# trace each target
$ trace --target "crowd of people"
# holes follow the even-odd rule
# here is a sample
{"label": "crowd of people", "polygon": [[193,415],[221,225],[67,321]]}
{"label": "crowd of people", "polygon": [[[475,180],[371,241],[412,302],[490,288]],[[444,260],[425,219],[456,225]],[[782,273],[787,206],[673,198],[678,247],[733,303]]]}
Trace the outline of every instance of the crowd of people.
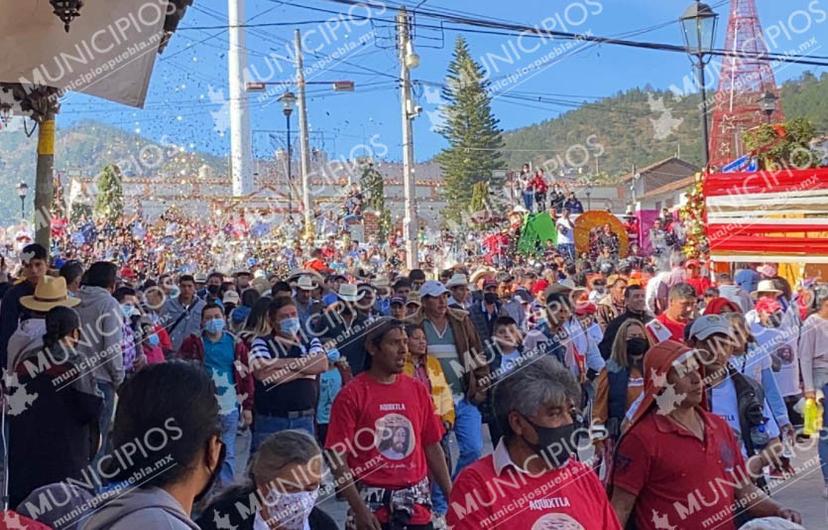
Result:
{"label": "crowd of people", "polygon": [[[705,260],[670,253],[669,262],[573,256],[562,241],[541,260],[497,266],[463,262],[438,271],[333,267],[336,256],[316,247],[286,267],[273,268],[265,257],[232,272],[198,268],[201,250],[192,249],[194,268],[172,273],[163,268],[134,269],[130,263],[114,263],[128,234],[107,235],[107,261],[91,255],[62,255],[59,262],[37,243],[24,246],[0,288],[0,362],[5,367],[6,485],[14,516],[48,528],[164,528],[375,529],[583,528],[587,529],[740,528],[799,528],[800,514],[773,501],[774,486],[796,474],[795,455],[813,442],[802,434],[801,404],[827,390],[828,287],[790,284],[772,264],[757,264],[714,274]],[[818,439],[823,475],[828,485],[828,436]],[[251,431],[250,449],[236,446],[239,431]],[[336,501],[347,503],[347,516],[337,521]],[[236,458],[248,453],[244,470]]]}

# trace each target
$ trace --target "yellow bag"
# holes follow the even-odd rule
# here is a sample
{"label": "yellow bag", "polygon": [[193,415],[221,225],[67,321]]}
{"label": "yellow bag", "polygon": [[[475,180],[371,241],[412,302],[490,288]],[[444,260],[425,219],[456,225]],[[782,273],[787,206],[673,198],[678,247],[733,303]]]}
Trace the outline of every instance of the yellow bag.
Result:
{"label": "yellow bag", "polygon": [[803,414],[804,421],[803,430],[803,434],[806,436],[810,436],[817,435],[822,426],[823,412],[823,407],[814,399],[807,399],[805,403]]}

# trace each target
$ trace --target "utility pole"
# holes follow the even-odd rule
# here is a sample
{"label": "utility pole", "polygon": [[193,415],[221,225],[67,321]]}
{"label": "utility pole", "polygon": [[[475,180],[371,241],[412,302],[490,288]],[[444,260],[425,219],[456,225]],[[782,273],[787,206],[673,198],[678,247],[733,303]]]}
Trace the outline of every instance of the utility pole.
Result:
{"label": "utility pole", "polygon": [[397,13],[397,41],[401,70],[401,98],[403,166],[403,181],[405,208],[403,225],[406,253],[406,267],[411,270],[419,267],[417,243],[417,216],[415,206],[415,188],[413,144],[411,121],[415,115],[411,94],[410,68],[416,67],[419,62],[418,56],[414,53],[410,39],[410,27],[407,11],[403,8]]}
{"label": "utility pole", "polygon": [[244,7],[244,0],[228,0],[228,39],[229,43],[228,58],[229,104],[231,152],[231,168],[233,195],[240,196],[252,193],[253,189],[251,133],[244,76],[247,60],[245,45],[245,30],[241,25],[245,24]]}
{"label": "utility pole", "polygon": [[298,111],[300,150],[300,165],[302,189],[302,203],[304,214],[304,236],[307,242],[314,241],[315,229],[313,225],[312,207],[310,197],[310,185],[309,181],[310,165],[310,154],[307,119],[307,111],[305,91],[305,84],[300,30],[296,29],[295,34],[296,80],[298,96]]}

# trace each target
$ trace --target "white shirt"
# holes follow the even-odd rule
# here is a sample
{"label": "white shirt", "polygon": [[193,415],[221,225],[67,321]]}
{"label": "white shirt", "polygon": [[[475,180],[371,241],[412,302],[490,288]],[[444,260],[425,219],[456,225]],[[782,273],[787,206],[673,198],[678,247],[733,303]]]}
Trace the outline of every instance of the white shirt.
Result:
{"label": "white shirt", "polygon": [[605,362],[598,349],[597,343],[592,337],[583,327],[577,319],[572,318],[563,325],[567,335],[567,340],[562,341],[566,347],[567,351],[567,357],[566,361],[570,368],[577,374],[577,363],[569,357],[574,354],[573,348],[579,354],[585,357],[585,362],[587,367],[599,372],[604,368]]}
{"label": "white shirt", "polygon": [[[797,395],[800,393],[799,383],[798,328],[786,324],[785,318],[779,328],[771,328],[765,327],[758,323],[758,318],[754,317],[753,319],[747,318],[748,322],[752,321],[750,330],[757,342],[755,349],[758,356],[777,357],[781,362],[781,370],[773,373],[782,397]],[[755,310],[747,314],[756,314]]]}
{"label": "white shirt", "polygon": [[806,320],[802,328],[799,354],[802,368],[803,385],[806,391],[812,391],[817,388],[821,389],[822,381],[816,381],[814,375],[815,371],[822,373],[828,372],[828,324],[828,319],[824,319],[817,314],[812,314]]}
{"label": "white shirt", "polygon": [[574,228],[571,220],[561,217],[557,222],[556,226],[557,228],[557,244],[570,244],[574,243],[574,234],[573,230]]}
{"label": "white shirt", "polygon": [[667,282],[667,278],[670,276],[670,272],[660,272],[648,281],[645,291],[646,306],[648,311],[653,314],[656,314],[656,299],[660,286]]}
{"label": "white shirt", "polygon": [[[712,412],[728,422],[741,446],[743,456],[747,457],[747,450],[744,444],[741,440],[741,426],[739,422],[738,404],[735,386],[731,378],[728,377],[712,388]],[[764,411],[763,414],[768,420],[765,426],[769,437],[779,437],[780,432],[766,399],[763,404]]]}

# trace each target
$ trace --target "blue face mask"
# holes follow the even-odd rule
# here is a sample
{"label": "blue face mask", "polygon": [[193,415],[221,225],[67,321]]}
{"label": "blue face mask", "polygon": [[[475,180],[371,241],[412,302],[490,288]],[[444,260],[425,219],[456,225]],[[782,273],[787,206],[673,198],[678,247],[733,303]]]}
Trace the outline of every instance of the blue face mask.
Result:
{"label": "blue face mask", "polygon": [[341,354],[338,349],[334,348],[331,348],[327,353],[327,357],[329,362],[331,363],[335,363],[341,358]]}
{"label": "blue face mask", "polygon": [[135,310],[134,306],[132,304],[124,303],[126,304],[121,304],[121,308],[123,316],[127,318],[131,317],[133,314]]}
{"label": "blue face mask", "polygon": [[280,328],[281,332],[287,335],[296,335],[299,331],[301,327],[300,321],[298,317],[294,318],[287,318],[280,321]]}
{"label": "blue face mask", "polygon": [[216,334],[220,333],[224,330],[225,326],[225,322],[223,319],[215,318],[205,322],[204,327],[205,331],[211,334]]}
{"label": "blue face mask", "polygon": [[148,335],[147,340],[148,344],[152,347],[156,347],[160,344],[160,340],[157,334],[153,333],[153,334]]}

